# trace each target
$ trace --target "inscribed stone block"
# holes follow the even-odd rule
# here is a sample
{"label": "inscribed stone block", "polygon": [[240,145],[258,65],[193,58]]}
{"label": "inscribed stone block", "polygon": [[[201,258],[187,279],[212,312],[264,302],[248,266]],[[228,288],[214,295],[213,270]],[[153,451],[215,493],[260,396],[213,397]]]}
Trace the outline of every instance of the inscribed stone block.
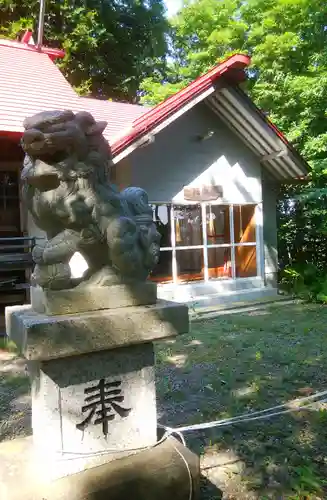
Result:
{"label": "inscribed stone block", "polygon": [[41,362],[36,361],[28,363],[32,381],[32,416],[33,438],[37,460],[45,475],[51,474],[51,478],[61,477],[112,460],[121,452],[152,445],[156,442],[157,432],[154,372],[154,355],[152,343],[113,350]]}

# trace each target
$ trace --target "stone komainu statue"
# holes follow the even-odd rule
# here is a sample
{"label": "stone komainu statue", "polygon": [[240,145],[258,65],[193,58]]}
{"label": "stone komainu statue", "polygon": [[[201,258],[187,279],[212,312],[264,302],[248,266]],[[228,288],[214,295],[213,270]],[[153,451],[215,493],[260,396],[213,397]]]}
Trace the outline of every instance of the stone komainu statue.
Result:
{"label": "stone komainu statue", "polygon": [[[110,148],[102,134],[107,122],[96,122],[90,113],[84,112],[75,114],[71,111],[53,111],[40,113],[25,120],[22,146],[26,154],[22,174],[24,200],[37,226],[46,232],[48,240],[34,248],[33,255],[35,266],[31,282],[45,288],[64,289],[86,285],[107,285],[145,280],[159,260],[160,236],[156,229],[146,192],[139,188],[128,188],[120,192],[108,182],[108,172],[111,162]],[[89,266],[82,278],[72,279],[69,261],[76,252],[81,252]]]}

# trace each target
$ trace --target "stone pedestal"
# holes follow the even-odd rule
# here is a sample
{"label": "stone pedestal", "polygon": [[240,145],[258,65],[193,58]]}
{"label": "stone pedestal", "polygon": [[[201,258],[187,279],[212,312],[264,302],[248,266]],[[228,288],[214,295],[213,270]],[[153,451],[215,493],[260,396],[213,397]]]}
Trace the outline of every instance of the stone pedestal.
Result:
{"label": "stone pedestal", "polygon": [[[6,322],[7,332],[28,362],[32,385],[32,419],[34,450],[34,459],[31,463],[32,467],[36,466],[43,481],[49,481],[80,472],[135,453],[140,449],[154,446],[157,441],[157,428],[153,341],[188,332],[188,310],[186,306],[162,301],[155,302],[156,291],[151,282],[132,290],[112,287],[92,290],[52,292],[45,293],[41,290],[32,290],[32,306],[14,306],[6,308]],[[107,303],[115,307],[103,309],[106,291],[108,298]],[[144,301],[146,296],[150,305],[134,305]],[[100,297],[99,310],[95,310],[97,302],[96,297]],[[88,302],[92,304],[90,312],[86,310]],[[70,300],[72,314],[69,307]]]}
{"label": "stone pedestal", "polygon": [[158,445],[131,456],[92,468],[76,474],[70,475],[48,483],[40,484],[39,479],[40,473],[35,467],[33,472],[28,466],[31,461],[33,444],[30,438],[18,439],[0,443],[0,500],[140,500],[166,500],[172,497],[176,500],[198,500],[200,469],[199,458],[175,439],[171,437]]}
{"label": "stone pedestal", "polygon": [[102,351],[74,357],[61,358],[41,362],[37,361],[29,362],[32,382],[32,425],[36,459],[46,475],[50,472],[52,477],[59,477],[85,470],[89,467],[105,463],[124,455],[130,450],[154,445],[157,439],[157,428],[154,371],[154,355],[152,342],[146,344],[116,349],[112,351]]}

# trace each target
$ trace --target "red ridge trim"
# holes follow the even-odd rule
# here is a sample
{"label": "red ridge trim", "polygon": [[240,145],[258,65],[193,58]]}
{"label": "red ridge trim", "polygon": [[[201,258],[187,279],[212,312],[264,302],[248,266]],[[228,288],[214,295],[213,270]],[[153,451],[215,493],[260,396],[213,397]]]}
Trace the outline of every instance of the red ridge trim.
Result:
{"label": "red ridge trim", "polygon": [[205,91],[220,77],[225,73],[233,69],[238,69],[243,70],[249,65],[251,61],[250,57],[242,54],[236,54],[221,63],[217,65],[205,74],[199,77],[184,88],[153,108],[132,123],[132,132],[117,140],[112,146],[112,152],[114,156],[118,154],[151,129],[176,112],[182,107],[196,97]]}
{"label": "red ridge trim", "polygon": [[39,50],[35,45],[30,45],[26,43],[19,42],[11,40],[4,39],[0,39],[0,46],[8,47],[13,48],[29,51],[38,52],[43,53],[49,56],[52,60],[57,58],[61,58],[65,57],[65,53],[63,50],[46,47],[42,46]]}
{"label": "red ridge trim", "polygon": [[29,43],[30,40],[32,36],[32,30],[26,30],[26,31],[23,36],[21,40],[21,43]]}

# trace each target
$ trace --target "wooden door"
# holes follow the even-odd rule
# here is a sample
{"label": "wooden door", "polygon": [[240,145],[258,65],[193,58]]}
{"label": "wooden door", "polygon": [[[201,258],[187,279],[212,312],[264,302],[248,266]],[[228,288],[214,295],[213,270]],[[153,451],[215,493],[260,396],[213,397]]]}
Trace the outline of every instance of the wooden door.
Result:
{"label": "wooden door", "polygon": [[19,173],[15,170],[0,171],[0,238],[20,236],[21,234],[20,208],[19,185]]}

